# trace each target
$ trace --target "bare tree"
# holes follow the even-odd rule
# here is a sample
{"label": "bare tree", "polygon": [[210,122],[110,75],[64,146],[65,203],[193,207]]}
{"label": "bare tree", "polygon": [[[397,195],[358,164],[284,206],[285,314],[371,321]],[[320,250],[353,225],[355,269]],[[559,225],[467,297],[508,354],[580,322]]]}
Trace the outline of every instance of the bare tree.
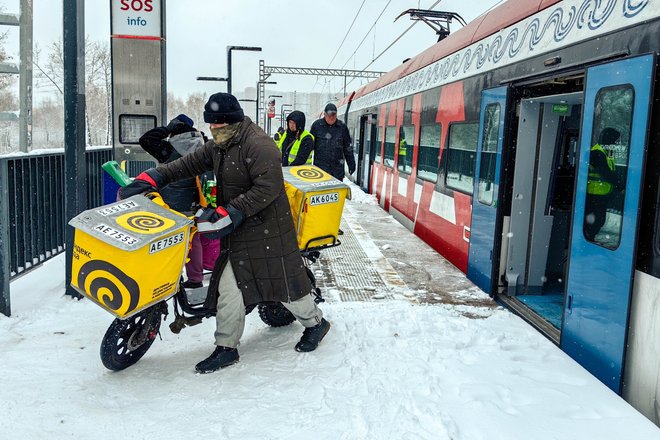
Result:
{"label": "bare tree", "polygon": [[112,116],[111,89],[111,60],[109,46],[107,43],[93,42],[88,41],[86,45],[86,75],[87,101],[88,111],[90,116],[94,115],[94,121],[89,123],[90,138],[94,137],[93,141],[90,139],[90,144],[97,145],[109,145],[111,140]]}
{"label": "bare tree", "polygon": [[[11,74],[0,74],[0,112],[11,111],[16,111],[19,106],[18,100],[12,86],[16,83],[16,76]],[[10,122],[0,122],[0,154],[13,151],[12,140],[16,137],[17,133],[15,129],[15,125]],[[7,31],[0,34],[0,63],[12,61],[5,48],[7,37]],[[0,13],[4,10],[0,5]]]}
{"label": "bare tree", "polygon": [[47,97],[40,102],[39,105],[34,107],[33,112],[33,144],[37,145],[41,148],[60,148],[64,146],[64,110],[62,100],[51,97]]}
{"label": "bare tree", "polygon": [[[86,39],[85,44],[85,68],[86,108],[85,118],[86,122],[87,140],[88,145],[108,145],[111,141],[112,114],[111,95],[111,63],[109,45],[106,43],[96,42]],[[63,50],[62,41],[58,40],[49,45],[45,62],[41,63],[41,52],[37,47],[35,51],[34,64],[37,70],[35,77],[35,86],[45,91],[51,91],[55,94],[54,101],[47,104],[52,108],[55,102],[63,103]],[[45,136],[47,140],[52,141],[51,136]],[[35,119],[35,125],[40,125],[39,121]]]}
{"label": "bare tree", "polygon": [[181,97],[176,97],[172,94],[168,92],[168,103],[167,101],[168,116],[170,119],[180,114],[185,114],[192,119],[195,123],[196,128],[203,130],[204,126],[203,115],[204,106],[208,97],[203,93],[196,93],[190,94],[184,101]]}
{"label": "bare tree", "polygon": [[[12,59],[7,53],[5,47],[6,42],[7,38],[7,31],[0,33],[0,63],[7,62]],[[15,81],[15,75],[7,74],[0,74],[0,91],[5,89],[12,85]]]}

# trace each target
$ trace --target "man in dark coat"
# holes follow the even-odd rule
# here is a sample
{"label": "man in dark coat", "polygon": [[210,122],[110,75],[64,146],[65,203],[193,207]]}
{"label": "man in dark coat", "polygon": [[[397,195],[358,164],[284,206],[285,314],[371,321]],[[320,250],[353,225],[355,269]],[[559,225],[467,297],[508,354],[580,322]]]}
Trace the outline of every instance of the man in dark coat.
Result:
{"label": "man in dark coat", "polygon": [[[209,123],[213,139],[194,152],[175,161],[147,171],[138,176],[134,182],[120,191],[123,198],[164,186],[169,182],[191,177],[213,169],[219,182],[218,209],[209,208],[196,216],[199,231],[217,232],[225,236],[221,247],[228,251],[230,263],[226,265],[220,277],[218,292],[215,339],[216,349],[208,358],[196,365],[196,372],[207,373],[231,365],[239,360],[237,349],[245,321],[245,307],[265,301],[280,301],[305,327],[302,338],[295,347],[297,351],[313,351],[331,327],[313,300],[311,283],[307,275],[297,243],[296,234],[284,185],[279,151],[271,138],[245,115],[236,98],[228,93],[218,93],[211,96],[205,107],[204,120]],[[221,270],[222,265],[216,265],[216,270]]]}
{"label": "man in dark coat", "polygon": [[310,132],[314,137],[315,141],[314,152],[314,164],[339,180],[343,180],[345,173],[345,164],[348,165],[349,174],[353,174],[356,167],[350,135],[347,127],[342,121],[337,119],[337,109],[334,104],[330,103],[326,105],[323,118],[315,121],[312,125]]}

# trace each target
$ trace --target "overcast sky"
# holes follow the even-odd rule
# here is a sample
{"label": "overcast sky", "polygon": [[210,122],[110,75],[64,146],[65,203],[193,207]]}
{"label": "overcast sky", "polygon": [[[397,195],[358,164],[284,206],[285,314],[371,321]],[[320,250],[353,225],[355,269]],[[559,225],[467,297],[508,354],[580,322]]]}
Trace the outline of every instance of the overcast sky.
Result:
{"label": "overcast sky", "polygon": [[[363,0],[312,1],[308,0],[170,0],[166,2],[167,19],[166,34],[167,46],[168,90],[179,97],[194,92],[212,93],[226,90],[224,83],[196,81],[197,76],[226,76],[226,45],[261,46],[262,52],[233,52],[233,90],[237,91],[257,84],[259,59],[272,66],[363,69],[413,23],[407,16],[393,22],[399,14],[408,8],[428,8],[437,0]],[[405,59],[417,54],[436,42],[435,32],[423,23],[418,23],[391,48],[370,66],[367,70],[388,71]],[[62,0],[33,0],[34,8],[34,41],[43,49],[62,36]],[[344,80],[274,74],[269,80],[278,81],[268,90],[310,92],[329,92],[341,95]],[[86,34],[94,40],[110,41],[110,8],[108,0],[86,0],[85,4]],[[443,0],[433,9],[456,12],[469,22],[501,0]],[[18,29],[5,27],[10,33],[8,52],[18,58]],[[18,13],[20,0],[0,0],[0,6],[7,13]],[[349,89],[355,88],[366,80],[352,81]],[[461,27],[454,21],[452,31]],[[347,35],[354,17],[356,21]],[[375,28],[368,31],[377,19]],[[340,43],[348,35],[340,49]]]}

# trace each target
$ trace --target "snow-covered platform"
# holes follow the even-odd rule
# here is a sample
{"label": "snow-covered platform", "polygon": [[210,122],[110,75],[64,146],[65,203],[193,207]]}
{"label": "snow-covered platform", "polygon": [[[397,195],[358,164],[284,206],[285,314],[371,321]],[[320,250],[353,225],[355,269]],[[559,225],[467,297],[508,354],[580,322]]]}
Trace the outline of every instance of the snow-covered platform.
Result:
{"label": "snow-covered platform", "polygon": [[422,439],[483,440],[660,439],[660,430],[523,321],[497,305],[465,279],[462,274],[382,210],[367,196],[354,189],[354,199],[345,208],[343,245],[326,251],[314,269],[328,301],[320,306],[333,327],[316,351],[302,354],[293,349],[303,330],[297,323],[281,328],[268,328],[254,312],[248,316],[238,364],[210,375],[195,375],[194,364],[212,352],[215,324],[212,319],[174,335],[163,325],[162,337],[136,365],[116,374],[104,369],[99,358],[99,343],[113,317],[89,301],[76,301],[64,296],[64,258],[60,256],[12,283],[12,318],[0,317],[0,390],[2,438],[41,439],[193,438],[242,439]]}
{"label": "snow-covered platform", "polygon": [[329,301],[377,301],[403,299],[421,304],[442,303],[472,307],[472,313],[482,314],[498,305],[467,279],[465,275],[379,207],[373,196],[365,194],[353,185],[354,200],[346,203],[341,227],[344,232],[340,237],[342,245],[322,251],[320,261],[312,267],[317,278],[317,283]]}

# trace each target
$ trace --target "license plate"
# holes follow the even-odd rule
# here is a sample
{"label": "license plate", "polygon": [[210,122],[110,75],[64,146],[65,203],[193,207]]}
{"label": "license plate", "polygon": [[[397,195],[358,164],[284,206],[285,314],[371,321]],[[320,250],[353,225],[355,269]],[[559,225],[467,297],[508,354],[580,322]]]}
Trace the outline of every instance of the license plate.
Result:
{"label": "license plate", "polygon": [[310,204],[311,206],[324,204],[335,203],[339,201],[339,192],[330,193],[310,196]]}
{"label": "license plate", "polygon": [[172,236],[161,239],[150,244],[150,248],[149,253],[151,254],[156,253],[183,242],[184,237],[184,233],[182,232]]}

